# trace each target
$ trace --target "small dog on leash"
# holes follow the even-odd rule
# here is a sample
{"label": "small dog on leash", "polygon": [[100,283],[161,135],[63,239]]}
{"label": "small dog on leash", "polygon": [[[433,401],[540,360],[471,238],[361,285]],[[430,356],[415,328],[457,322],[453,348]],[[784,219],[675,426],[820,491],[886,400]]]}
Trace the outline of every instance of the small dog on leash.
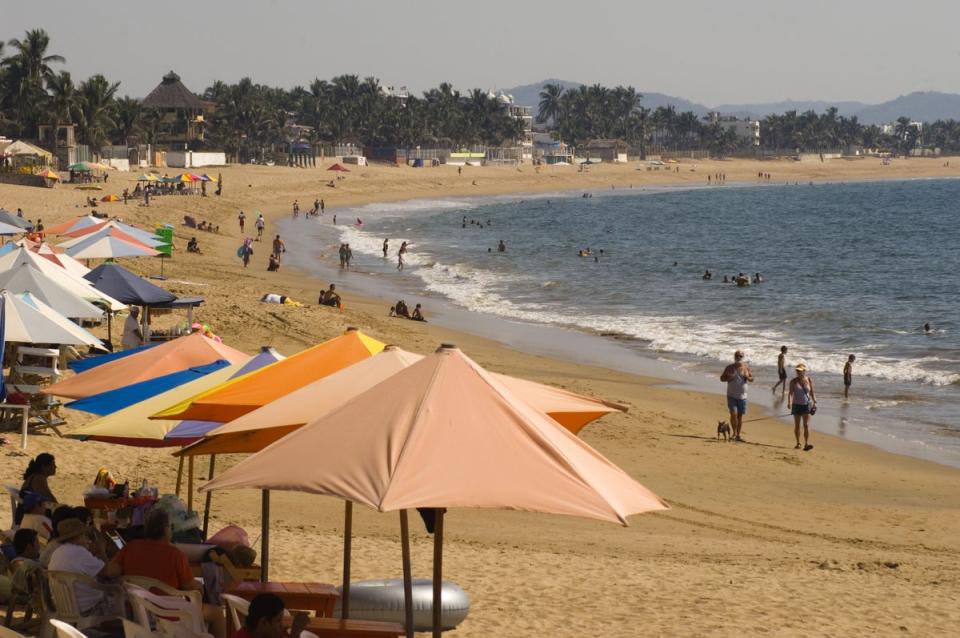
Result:
{"label": "small dog on leash", "polygon": [[725,421],[719,421],[717,428],[717,439],[720,440],[721,436],[724,441],[732,440],[732,434],[730,425]]}

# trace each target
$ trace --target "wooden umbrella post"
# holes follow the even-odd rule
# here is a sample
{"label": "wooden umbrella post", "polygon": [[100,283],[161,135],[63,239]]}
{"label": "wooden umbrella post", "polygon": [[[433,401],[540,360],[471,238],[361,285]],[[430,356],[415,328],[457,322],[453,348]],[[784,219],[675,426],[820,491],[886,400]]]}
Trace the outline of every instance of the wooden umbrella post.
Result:
{"label": "wooden umbrella post", "polygon": [[[208,490],[205,496],[205,501],[203,523],[203,538],[207,539],[209,519],[211,507],[212,491]],[[214,478],[216,454],[212,454],[210,458],[208,476],[208,481]]]}
{"label": "wooden umbrella post", "polygon": [[175,491],[176,495],[179,499],[181,492],[181,488],[183,475],[184,463],[184,456],[180,455],[179,459]]}
{"label": "wooden umbrella post", "polygon": [[345,503],[344,526],[344,545],[343,568],[343,579],[341,597],[341,616],[344,620],[349,618],[350,588],[350,575],[352,543],[352,501],[347,500]]}
{"label": "wooden umbrella post", "polygon": [[442,630],[442,552],[445,508],[436,508],[434,539],[434,559],[433,584],[432,623],[433,627],[432,632],[433,638],[441,638]]}
{"label": "wooden umbrella post", "polygon": [[188,462],[187,491],[187,510],[193,512],[194,484],[194,475],[195,457],[190,455]]}
{"label": "wooden umbrella post", "polygon": [[404,592],[404,614],[406,634],[407,638],[414,638],[412,588],[412,575],[410,554],[408,512],[406,509],[401,509],[400,514],[401,537],[402,553],[403,584]]}
{"label": "wooden umbrella post", "polygon": [[262,490],[261,527],[261,571],[260,582],[268,582],[269,558],[269,538],[270,516],[270,490]]}

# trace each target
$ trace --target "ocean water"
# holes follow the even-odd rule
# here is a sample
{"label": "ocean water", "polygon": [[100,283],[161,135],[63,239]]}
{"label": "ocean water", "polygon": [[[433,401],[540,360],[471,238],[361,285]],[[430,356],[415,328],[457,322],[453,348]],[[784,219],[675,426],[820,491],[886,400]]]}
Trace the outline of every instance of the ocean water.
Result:
{"label": "ocean water", "polygon": [[[350,242],[354,255],[354,272],[376,274],[410,301],[419,291],[427,302],[442,298],[461,309],[516,321],[559,325],[611,338],[702,383],[715,378],[736,347],[745,350],[758,378],[750,397],[783,413],[786,408],[771,397],[779,346],[789,347],[788,364],[805,361],[816,383],[823,413],[814,419],[817,429],[843,435],[853,431],[870,434],[863,440],[960,466],[960,180],[916,180],[805,185],[731,185],[699,188],[629,189],[595,192],[587,199],[576,193],[478,199],[417,201],[337,210],[338,219],[288,220],[282,231],[304,252],[328,265],[335,262],[337,242]],[[857,355],[851,400],[843,401],[840,374],[848,353]],[[764,283],[742,288],[721,281],[740,272],[763,275]],[[396,271],[396,250],[404,239],[411,244],[403,274]],[[389,260],[382,259],[383,238],[390,237]],[[597,258],[578,256],[578,251],[589,247]],[[711,282],[701,279],[705,268],[715,274]],[[921,328],[926,321],[934,328],[929,335]],[[502,238],[507,252],[496,252]]]}

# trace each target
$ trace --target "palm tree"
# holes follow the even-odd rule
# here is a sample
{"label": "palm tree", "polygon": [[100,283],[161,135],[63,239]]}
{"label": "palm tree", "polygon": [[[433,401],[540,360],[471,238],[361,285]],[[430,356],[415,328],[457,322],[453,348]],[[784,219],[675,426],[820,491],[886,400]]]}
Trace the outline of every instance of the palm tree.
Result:
{"label": "palm tree", "polygon": [[82,111],[83,115],[79,132],[81,140],[85,143],[95,148],[99,148],[109,141],[108,133],[116,128],[116,124],[113,118],[115,110],[114,98],[120,83],[109,83],[103,75],[98,74],[91,77],[80,84],[80,92],[82,96]]}
{"label": "palm tree", "polygon": [[548,83],[543,85],[542,89],[539,94],[540,97],[536,119],[537,123],[545,123],[549,121],[557,122],[562,112],[561,98],[565,90],[560,84]]}
{"label": "palm tree", "polygon": [[16,51],[14,55],[3,60],[4,80],[1,93],[7,96],[8,105],[14,113],[15,123],[20,135],[36,126],[47,96],[45,91],[46,83],[55,75],[50,64],[66,62],[61,55],[47,54],[50,41],[49,35],[42,29],[27,30],[24,40],[11,39],[8,44]]}
{"label": "palm tree", "polygon": [[73,83],[69,72],[63,71],[49,79],[47,86],[49,97],[47,102],[46,119],[53,124],[53,129],[56,135],[61,124],[72,124],[83,117],[81,105],[83,99]]}
{"label": "palm tree", "polygon": [[119,138],[126,146],[130,146],[130,139],[140,133],[142,129],[144,120],[144,110],[139,100],[127,96],[116,101],[115,115],[114,119],[117,133]]}

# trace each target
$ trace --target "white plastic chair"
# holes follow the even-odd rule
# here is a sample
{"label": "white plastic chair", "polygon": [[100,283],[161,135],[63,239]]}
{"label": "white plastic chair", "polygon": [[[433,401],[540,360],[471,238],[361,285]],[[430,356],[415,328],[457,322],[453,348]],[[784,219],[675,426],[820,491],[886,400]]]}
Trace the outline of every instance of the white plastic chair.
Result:
{"label": "white plastic chair", "polygon": [[83,633],[71,625],[62,621],[54,619],[49,620],[56,633],[57,638],[87,638]]}
{"label": "white plastic chair", "polygon": [[6,627],[0,624],[0,638],[27,638],[23,634]]}
{"label": "white plastic chair", "polygon": [[117,595],[114,601],[118,607],[109,615],[102,616],[84,615],[77,604],[75,585],[77,584],[102,591],[107,596],[114,596],[119,590],[115,587],[104,585],[83,574],[59,571],[47,571],[47,580],[50,596],[54,607],[50,614],[50,618],[62,621],[74,625],[80,630],[96,626],[123,616],[123,611],[120,605],[121,597]]}
{"label": "white plastic chair", "polygon": [[145,627],[151,626],[151,619],[155,620],[158,634],[167,638],[212,638],[211,634],[206,632],[202,611],[198,611],[194,603],[179,596],[159,596],[133,584],[126,584],[125,588],[129,596],[137,623]]}
{"label": "white plastic chair", "polygon": [[230,594],[222,593],[221,598],[226,605],[233,631],[237,631],[244,626],[244,621],[249,612],[250,602],[238,596]]}
{"label": "white plastic chair", "polygon": [[157,635],[148,628],[138,623],[125,618],[122,619],[124,632],[124,638],[157,638]]}
{"label": "white plastic chair", "polygon": [[158,591],[163,593],[161,595],[185,598],[195,605],[198,614],[202,619],[203,609],[202,592],[198,590],[178,590],[161,581],[149,577],[126,575],[121,578],[121,583],[133,585],[152,593]]}

